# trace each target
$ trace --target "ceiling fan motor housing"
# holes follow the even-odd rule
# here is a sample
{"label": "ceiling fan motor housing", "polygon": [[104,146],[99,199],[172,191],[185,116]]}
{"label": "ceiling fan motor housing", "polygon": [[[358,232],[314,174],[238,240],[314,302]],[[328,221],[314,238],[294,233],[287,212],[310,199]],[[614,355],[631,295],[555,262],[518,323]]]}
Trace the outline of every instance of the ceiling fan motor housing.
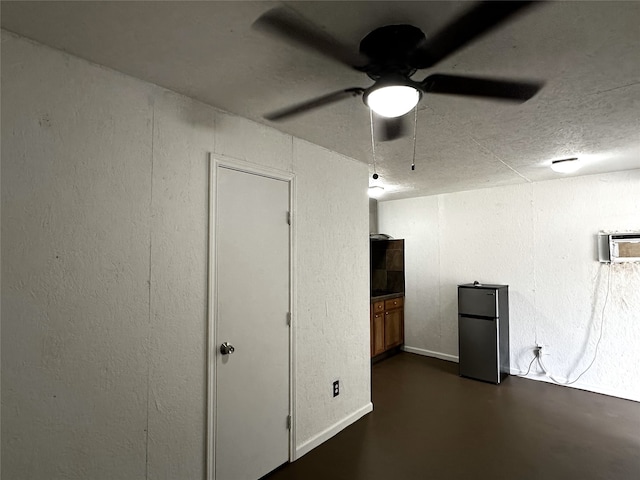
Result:
{"label": "ceiling fan motor housing", "polygon": [[414,74],[417,68],[413,60],[414,52],[427,42],[425,35],[419,28],[409,25],[387,25],[374,30],[364,37],[360,44],[360,53],[369,58],[370,62],[365,66],[361,68],[371,79],[377,80],[391,72],[404,77],[409,77]]}

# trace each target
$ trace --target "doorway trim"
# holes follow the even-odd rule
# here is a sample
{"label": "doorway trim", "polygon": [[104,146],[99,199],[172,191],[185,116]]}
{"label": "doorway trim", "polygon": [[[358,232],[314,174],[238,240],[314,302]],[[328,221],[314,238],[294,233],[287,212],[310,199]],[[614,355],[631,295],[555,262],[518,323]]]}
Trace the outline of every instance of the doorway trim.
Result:
{"label": "doorway trim", "polygon": [[295,173],[261,166],[222,155],[209,153],[209,205],[207,304],[207,397],[206,474],[207,480],[215,480],[215,457],[216,407],[215,409],[217,367],[216,356],[217,337],[216,333],[217,323],[216,233],[217,172],[220,167],[288,182],[289,186],[289,207],[291,223],[289,231],[289,310],[291,314],[289,333],[289,413],[291,420],[289,432],[289,463],[296,459],[295,447],[296,443],[295,372],[295,358],[296,352],[295,337],[297,314],[296,309],[295,282],[296,264],[295,260],[296,234],[295,209]]}

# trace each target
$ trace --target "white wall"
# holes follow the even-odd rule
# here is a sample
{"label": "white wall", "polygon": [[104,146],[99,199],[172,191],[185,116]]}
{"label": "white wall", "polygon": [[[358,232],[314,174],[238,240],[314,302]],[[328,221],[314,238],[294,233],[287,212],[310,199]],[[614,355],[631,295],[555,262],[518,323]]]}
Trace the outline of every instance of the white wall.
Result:
{"label": "white wall", "polygon": [[[510,341],[512,370],[524,372],[533,356],[532,347],[539,341],[552,355],[543,357],[544,364],[558,381],[572,380],[587,367],[593,356],[600,330],[601,314],[607,291],[608,267],[597,262],[595,234],[600,230],[640,230],[640,169],[618,173],[570,178],[537,183],[378,203],[380,231],[405,240],[406,256],[406,345],[418,352],[457,361],[457,284],[473,282],[508,284],[510,288]],[[640,401],[640,263],[614,266],[611,275],[611,287],[605,313],[604,331],[595,365],[573,386]],[[533,374],[533,378],[548,380],[545,376]]]}
{"label": "white wall", "polygon": [[[203,479],[205,470],[206,400],[208,152],[296,173],[297,233],[296,446],[304,452],[370,407],[369,329],[368,325],[367,166],[255,123],[219,111],[185,97],[3,32],[2,40],[2,473],[6,478],[43,479]],[[331,395],[331,381],[341,379],[341,395],[334,400]]]}

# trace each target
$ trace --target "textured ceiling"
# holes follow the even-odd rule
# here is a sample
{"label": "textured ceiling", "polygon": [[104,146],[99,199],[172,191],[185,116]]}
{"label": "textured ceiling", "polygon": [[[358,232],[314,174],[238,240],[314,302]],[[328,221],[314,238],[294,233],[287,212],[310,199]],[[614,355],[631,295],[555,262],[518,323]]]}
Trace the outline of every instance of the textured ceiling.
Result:
{"label": "textured ceiling", "polygon": [[[435,69],[419,71],[413,78],[420,79],[432,72],[482,75],[542,80],[546,85],[532,100],[520,105],[442,95],[426,95],[420,103],[417,124],[416,171],[410,169],[413,153],[413,136],[375,145],[378,171],[386,187],[385,199],[424,195],[559,178],[547,167],[553,159],[579,156],[586,165],[576,175],[640,168],[640,2],[546,2],[529,10],[438,64]],[[108,67],[157,84],[234,113],[250,118],[366,163],[372,164],[369,113],[357,97],[281,123],[269,123],[261,115],[276,109],[346,87],[369,86],[372,82],[364,75],[313,53],[252,30],[252,21],[281,2],[1,2],[1,27]],[[472,5],[468,2],[306,2],[283,2],[355,51],[361,38],[376,27],[394,23],[409,23],[419,27],[429,36]]]}

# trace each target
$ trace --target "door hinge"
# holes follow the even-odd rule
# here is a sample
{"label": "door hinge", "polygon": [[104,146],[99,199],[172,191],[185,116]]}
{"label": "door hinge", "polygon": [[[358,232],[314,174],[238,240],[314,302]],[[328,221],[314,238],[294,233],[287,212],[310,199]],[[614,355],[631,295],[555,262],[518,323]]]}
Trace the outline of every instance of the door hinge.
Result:
{"label": "door hinge", "polygon": [[291,415],[289,415],[287,416],[286,425],[288,430],[292,429],[291,428],[291,421],[292,423]]}
{"label": "door hinge", "polygon": [[291,324],[291,313],[289,312],[287,312],[286,318],[286,322],[289,327]]}
{"label": "door hinge", "polygon": [[291,225],[291,214],[288,210],[287,215],[287,224],[290,225]]}

